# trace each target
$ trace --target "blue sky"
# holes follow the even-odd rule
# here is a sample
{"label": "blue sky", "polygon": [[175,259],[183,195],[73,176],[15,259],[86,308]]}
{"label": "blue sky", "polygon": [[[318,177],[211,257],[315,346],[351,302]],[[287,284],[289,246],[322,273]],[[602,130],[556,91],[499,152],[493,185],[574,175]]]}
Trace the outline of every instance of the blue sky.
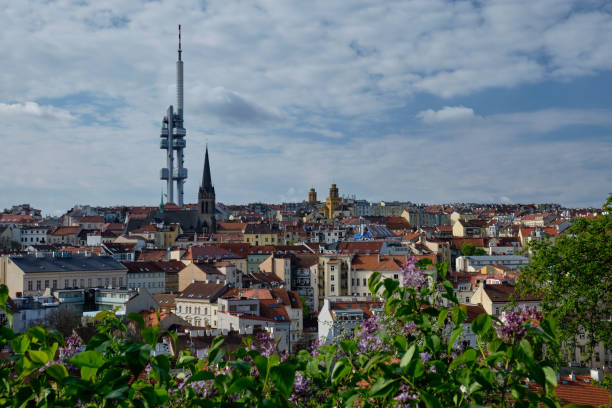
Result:
{"label": "blue sky", "polygon": [[218,201],[227,203],[301,201],[314,186],[323,198],[332,182],[339,184],[340,192],[371,200],[410,200],[414,202],[558,202],[568,206],[600,206],[612,188],[612,11],[612,2],[591,0],[489,1],[445,1],[441,0],[329,2],[225,1],[60,1],[2,2],[0,93],[1,208],[26,201],[48,213],[58,213],[76,205],[158,204],[162,182],[157,179],[164,155],[159,148],[159,124],[167,106],[175,103],[176,25],[182,23],[185,70],[185,125],[188,131],[186,161],[190,174],[185,190],[186,201],[195,202],[202,171],[204,146],[208,141]]}

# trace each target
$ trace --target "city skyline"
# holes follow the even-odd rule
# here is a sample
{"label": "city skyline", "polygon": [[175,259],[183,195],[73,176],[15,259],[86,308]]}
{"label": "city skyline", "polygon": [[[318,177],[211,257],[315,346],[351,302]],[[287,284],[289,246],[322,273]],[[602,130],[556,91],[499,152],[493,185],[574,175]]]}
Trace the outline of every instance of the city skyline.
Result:
{"label": "city skyline", "polygon": [[[188,130],[185,164],[192,176],[201,173],[206,141],[210,148],[212,174],[218,201],[225,203],[303,201],[313,185],[322,200],[330,184],[337,183],[341,193],[372,201],[399,200],[433,203],[464,202],[556,202],[568,207],[601,206],[612,187],[612,96],[604,91],[612,83],[612,8],[604,2],[583,3],[551,0],[539,2],[486,3],[432,1],[403,3],[339,4],[329,7],[263,3],[256,7],[232,2],[131,3],[73,5],[69,2],[6,4],[1,48],[6,61],[0,92],[0,116],[5,124],[0,132],[3,149],[0,208],[26,202],[55,214],[80,203],[95,205],[155,205],[159,203],[159,167],[164,155],[159,149],[159,118],[175,98],[176,24],[182,24],[185,68],[185,126]],[[185,183],[185,203],[197,202],[197,175]]]}

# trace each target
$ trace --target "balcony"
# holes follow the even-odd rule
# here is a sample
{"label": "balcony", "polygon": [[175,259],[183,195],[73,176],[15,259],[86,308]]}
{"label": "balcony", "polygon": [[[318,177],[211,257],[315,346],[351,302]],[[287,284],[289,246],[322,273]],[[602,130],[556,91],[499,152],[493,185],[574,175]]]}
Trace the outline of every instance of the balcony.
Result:
{"label": "balcony", "polygon": [[160,131],[160,137],[163,138],[167,138],[169,134],[168,129],[166,128],[161,128]]}
{"label": "balcony", "polygon": [[168,141],[167,139],[164,139],[160,140],[160,149],[168,149]]}
{"label": "balcony", "polygon": [[187,147],[186,146],[186,140],[182,139],[173,139],[173,147],[174,149]]}
{"label": "balcony", "polygon": [[163,180],[168,180],[169,176],[169,173],[168,168],[164,168],[160,169],[160,179]]}
{"label": "balcony", "polygon": [[186,130],[183,128],[173,128],[173,132],[172,132],[174,136],[182,137],[186,136]]}

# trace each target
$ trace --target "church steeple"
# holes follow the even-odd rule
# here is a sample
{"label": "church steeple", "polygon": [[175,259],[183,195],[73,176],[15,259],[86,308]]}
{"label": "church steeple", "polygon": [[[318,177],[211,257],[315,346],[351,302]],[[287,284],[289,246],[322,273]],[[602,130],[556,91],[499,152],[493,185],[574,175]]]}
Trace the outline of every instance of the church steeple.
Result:
{"label": "church steeple", "polygon": [[205,160],[203,174],[202,182],[200,190],[209,193],[214,193],[214,188],[212,184],[209,160],[208,149],[206,145]]}
{"label": "church steeple", "polygon": [[214,233],[216,229],[215,191],[212,182],[208,151],[208,147],[206,146],[202,183],[200,187],[198,195],[200,228],[203,233]]}

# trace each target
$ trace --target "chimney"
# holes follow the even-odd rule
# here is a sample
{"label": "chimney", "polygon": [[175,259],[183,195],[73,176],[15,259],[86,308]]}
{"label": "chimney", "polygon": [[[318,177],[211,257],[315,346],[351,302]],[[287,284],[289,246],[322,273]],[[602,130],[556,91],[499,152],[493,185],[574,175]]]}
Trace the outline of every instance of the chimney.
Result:
{"label": "chimney", "polygon": [[603,381],[603,371],[600,369],[591,369],[590,371],[590,375],[592,379],[596,381],[601,382]]}

